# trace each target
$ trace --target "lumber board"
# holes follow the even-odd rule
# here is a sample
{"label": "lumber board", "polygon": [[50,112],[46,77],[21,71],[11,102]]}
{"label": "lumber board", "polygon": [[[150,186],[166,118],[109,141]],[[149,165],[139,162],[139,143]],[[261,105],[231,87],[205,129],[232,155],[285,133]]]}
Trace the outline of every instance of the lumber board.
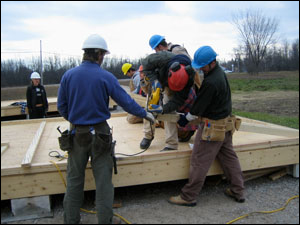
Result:
{"label": "lumber board", "polygon": [[146,106],[146,100],[147,98],[142,96],[142,95],[135,94],[133,93],[129,93],[129,94],[140,106],[145,108]]}
{"label": "lumber board", "polygon": [[9,147],[9,143],[1,143],[1,156]]}
{"label": "lumber board", "polygon": [[[52,160],[56,162],[65,176],[67,168],[67,160],[58,161],[58,159],[49,157],[48,152],[56,150],[63,154],[65,153],[60,150],[57,138],[60,134],[56,129],[58,125],[63,130],[69,128],[69,122],[61,118],[44,119],[1,122],[1,143],[10,143],[10,150],[5,153],[1,158],[1,200],[53,194],[64,193],[65,189],[60,177],[55,166],[49,161]],[[175,180],[184,179],[188,178],[190,157],[192,152],[189,143],[193,143],[194,137],[187,143],[179,143],[179,150],[166,152],[159,152],[164,146],[165,139],[164,130],[158,127],[155,131],[155,138],[147,151],[140,155],[128,157],[117,155],[118,174],[113,176],[113,182],[115,187],[119,187]],[[233,144],[240,161],[243,172],[260,169],[299,164],[299,136],[288,137],[283,135],[277,135],[256,133],[247,131],[237,131],[233,137]],[[134,154],[140,151],[139,144],[143,137],[143,124],[129,124],[126,119],[127,112],[119,114],[112,114],[112,118],[108,122],[113,129],[113,138],[117,141],[116,148],[116,153]],[[37,130],[43,121],[48,121],[42,134],[34,156],[30,168],[23,168],[20,164],[26,150],[35,136]],[[85,190],[95,190],[95,185],[90,164],[89,162],[86,171],[86,179]],[[219,163],[215,161],[209,170],[208,175],[224,174]]]}
{"label": "lumber board", "polygon": [[276,179],[280,179],[279,178],[284,176],[288,173],[287,168],[285,168],[275,173],[270,175],[269,178],[273,181],[278,180]]}
{"label": "lumber board", "polygon": [[273,168],[269,168],[263,169],[255,170],[243,172],[244,180],[244,182],[252,180],[262,176],[264,176],[271,173],[275,172],[283,168],[281,167],[271,167]]}
{"label": "lumber board", "polygon": [[243,121],[243,119],[242,118],[242,123],[240,129],[240,131],[245,131],[258,133],[265,134],[270,134],[283,136],[288,137],[295,137],[299,136],[299,130],[281,126],[269,124],[259,124],[261,123],[256,124],[247,122],[249,120]]}
{"label": "lumber board", "polygon": [[[152,183],[176,180],[187,179],[189,171],[190,154],[185,157],[159,161],[150,161],[141,163],[125,164],[118,165],[118,174],[113,176],[113,181],[114,187],[120,187]],[[8,199],[46,195],[64,193],[65,189],[62,181],[55,167],[53,165],[53,171],[51,172],[15,175],[9,176],[1,176],[1,200]],[[248,165],[249,152],[237,152],[243,172],[259,168],[261,169],[276,166],[290,164],[294,164],[297,160],[295,157],[299,151],[299,147],[297,145],[295,148],[283,149],[272,149],[272,151],[264,150],[264,152],[256,151],[250,155],[253,160],[253,162]],[[85,190],[95,190],[95,185],[92,170],[89,163],[88,165],[85,181]],[[223,172],[218,161],[215,161],[209,170],[207,176],[223,174]],[[286,151],[289,157],[278,161],[276,153]],[[265,155],[264,159],[268,159],[268,163],[263,163],[263,159],[257,162],[255,159],[261,157],[261,155]],[[66,166],[64,167],[60,166],[65,179],[66,176]]]}
{"label": "lumber board", "polygon": [[178,114],[158,114],[157,118],[155,118],[159,121],[167,121],[175,123],[177,123],[180,117],[180,115]]}
{"label": "lumber board", "polygon": [[[25,102],[28,100],[24,99],[19,99],[17,100],[1,101],[1,117],[12,116],[22,115],[21,110],[21,106],[12,106],[11,104],[15,102]],[[57,97],[51,97],[49,98],[48,99],[48,112],[57,112]],[[114,100],[110,98],[109,105],[110,108],[112,108],[117,105],[115,101]],[[25,110],[25,114],[28,114],[28,109],[26,106]]]}
{"label": "lumber board", "polygon": [[35,135],[24,157],[22,163],[21,162],[22,167],[30,167],[33,158],[38,145],[43,132],[46,124],[46,121],[43,121],[40,125],[40,126]]}

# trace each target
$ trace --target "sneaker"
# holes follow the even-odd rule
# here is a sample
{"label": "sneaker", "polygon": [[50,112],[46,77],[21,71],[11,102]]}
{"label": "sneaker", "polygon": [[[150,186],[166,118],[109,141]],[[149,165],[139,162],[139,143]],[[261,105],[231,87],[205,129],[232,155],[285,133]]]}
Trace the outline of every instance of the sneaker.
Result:
{"label": "sneaker", "polygon": [[241,197],[237,197],[231,190],[230,188],[227,188],[224,193],[225,193],[225,195],[234,199],[235,199],[235,201],[239,203],[243,203],[245,202],[245,198]]}
{"label": "sneaker", "polygon": [[140,144],[140,148],[143,149],[148,149],[150,147],[151,143],[154,138],[150,139],[144,138],[143,139]]}
{"label": "sneaker", "polygon": [[160,150],[160,152],[167,151],[178,150],[173,148],[167,147],[163,148],[165,149]]}
{"label": "sneaker", "polygon": [[168,201],[169,203],[181,206],[187,206],[192,207],[196,206],[197,202],[196,204],[196,200],[194,201],[186,201],[182,199],[180,195],[176,196],[174,196],[169,199]]}

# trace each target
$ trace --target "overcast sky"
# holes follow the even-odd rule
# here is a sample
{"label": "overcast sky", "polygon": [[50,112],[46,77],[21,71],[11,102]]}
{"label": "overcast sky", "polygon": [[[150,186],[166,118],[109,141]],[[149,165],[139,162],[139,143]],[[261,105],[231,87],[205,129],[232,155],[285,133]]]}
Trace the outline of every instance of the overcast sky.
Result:
{"label": "overcast sky", "polygon": [[[83,41],[91,34],[96,33],[102,36],[106,41],[112,56],[134,59],[140,58],[153,53],[149,45],[149,40],[152,35],[157,34],[164,36],[168,42],[184,45],[192,57],[197,49],[204,45],[211,45],[218,54],[218,59],[232,59],[233,48],[238,46],[238,34],[236,28],[231,24],[232,14],[242,10],[251,9],[260,10],[268,17],[276,17],[279,21],[279,28],[278,35],[280,39],[292,42],[299,37],[299,1],[219,1],[215,2],[209,1],[184,2],[176,1],[125,1],[73,2],[53,1],[49,2],[41,1],[30,2],[26,1],[1,1],[1,59],[31,57],[33,51],[39,54],[41,39],[42,41],[43,56],[47,57],[51,53],[55,53],[61,56],[77,56],[81,58],[83,52],[81,49]],[[18,52],[27,52],[22,54]]]}

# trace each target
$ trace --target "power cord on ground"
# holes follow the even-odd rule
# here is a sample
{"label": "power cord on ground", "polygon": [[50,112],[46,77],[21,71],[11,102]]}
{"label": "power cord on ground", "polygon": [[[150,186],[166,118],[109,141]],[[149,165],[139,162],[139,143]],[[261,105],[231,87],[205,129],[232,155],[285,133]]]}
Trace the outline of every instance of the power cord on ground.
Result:
{"label": "power cord on ground", "polygon": [[[60,176],[65,187],[66,187],[66,183],[61,171],[59,167],[54,161],[50,161],[57,169]],[[114,212],[114,216],[115,216],[119,218],[127,224],[131,224],[130,222],[123,217],[115,213]],[[98,212],[94,211],[88,210],[81,208],[80,209],[80,210],[87,213],[95,214]]]}
{"label": "power cord on ground", "polygon": [[287,200],[283,207],[280,208],[275,210],[269,211],[264,211],[252,212],[248,214],[246,214],[237,218],[226,223],[227,224],[231,224],[239,220],[249,216],[255,213],[269,214],[277,212],[284,210],[291,200],[296,199],[294,198],[299,198],[299,195],[296,195],[292,197]]}

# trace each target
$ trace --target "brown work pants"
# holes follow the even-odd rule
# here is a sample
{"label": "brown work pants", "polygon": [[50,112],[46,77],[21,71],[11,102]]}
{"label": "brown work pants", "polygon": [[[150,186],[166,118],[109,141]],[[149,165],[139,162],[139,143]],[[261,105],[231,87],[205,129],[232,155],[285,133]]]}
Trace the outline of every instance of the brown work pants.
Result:
{"label": "brown work pants", "polygon": [[189,182],[182,188],[181,192],[181,196],[183,200],[190,201],[195,201],[202,188],[205,181],[206,176],[212,164],[217,157],[223,170],[225,174],[231,185],[230,190],[239,198],[244,197],[244,182],[242,173],[239,161],[237,156],[233,148],[232,139],[232,135],[230,131],[226,133],[224,141],[205,141],[201,140],[202,132],[205,123],[201,123],[198,130],[195,138],[194,145],[191,157],[189,176]]}

